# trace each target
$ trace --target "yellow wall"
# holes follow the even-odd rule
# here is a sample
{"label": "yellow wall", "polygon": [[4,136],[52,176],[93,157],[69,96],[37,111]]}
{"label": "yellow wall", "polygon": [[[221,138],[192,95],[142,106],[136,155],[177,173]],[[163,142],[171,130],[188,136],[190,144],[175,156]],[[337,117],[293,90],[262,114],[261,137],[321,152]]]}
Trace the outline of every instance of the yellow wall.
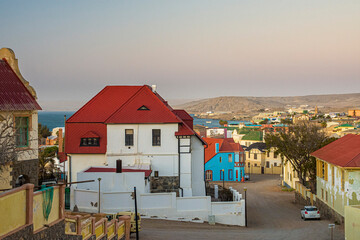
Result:
{"label": "yellow wall", "polygon": [[345,239],[350,240],[358,240],[360,235],[360,205],[356,206],[345,206]]}
{"label": "yellow wall", "polygon": [[52,206],[48,221],[46,221],[43,215],[43,198],[42,193],[39,194],[34,196],[33,205],[33,212],[34,210],[33,217],[33,221],[34,231],[38,230],[44,226],[44,224],[49,224],[59,219],[59,190],[60,189],[56,188],[54,190]]}
{"label": "yellow wall", "polygon": [[11,178],[10,174],[12,170],[12,169],[9,164],[8,166],[4,166],[2,170],[1,169],[0,178],[0,189],[8,189],[13,187],[10,184]]}
{"label": "yellow wall", "polygon": [[13,230],[26,224],[26,190],[23,190],[0,198],[0,236],[5,234]]}

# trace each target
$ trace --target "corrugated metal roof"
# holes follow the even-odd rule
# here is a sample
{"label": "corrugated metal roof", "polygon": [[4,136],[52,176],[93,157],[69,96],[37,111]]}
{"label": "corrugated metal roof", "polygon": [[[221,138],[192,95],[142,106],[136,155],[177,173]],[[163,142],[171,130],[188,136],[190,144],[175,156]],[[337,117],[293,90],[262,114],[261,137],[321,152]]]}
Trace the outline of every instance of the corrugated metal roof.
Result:
{"label": "corrugated metal roof", "polygon": [[314,152],[311,155],[329,163],[342,167],[360,167],[360,135],[349,134],[333,142]]}
{"label": "corrugated metal roof", "polygon": [[16,110],[41,110],[41,108],[34,98],[10,66],[5,59],[0,60],[0,110],[7,110],[11,111]]}

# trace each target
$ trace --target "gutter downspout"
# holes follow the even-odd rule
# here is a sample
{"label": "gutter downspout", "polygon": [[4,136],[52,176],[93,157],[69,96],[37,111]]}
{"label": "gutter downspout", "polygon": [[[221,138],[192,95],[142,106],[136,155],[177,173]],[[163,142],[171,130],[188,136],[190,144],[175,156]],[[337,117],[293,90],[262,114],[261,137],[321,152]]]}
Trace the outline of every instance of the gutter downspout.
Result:
{"label": "gutter downspout", "polygon": [[178,169],[179,185],[179,189],[181,189],[181,197],[183,197],[183,187],[182,189],[180,185],[181,183],[181,179],[180,175],[181,177],[180,170],[180,161],[181,163],[180,158],[181,155],[180,150],[180,138],[178,138],[178,155],[179,153],[178,160]]}

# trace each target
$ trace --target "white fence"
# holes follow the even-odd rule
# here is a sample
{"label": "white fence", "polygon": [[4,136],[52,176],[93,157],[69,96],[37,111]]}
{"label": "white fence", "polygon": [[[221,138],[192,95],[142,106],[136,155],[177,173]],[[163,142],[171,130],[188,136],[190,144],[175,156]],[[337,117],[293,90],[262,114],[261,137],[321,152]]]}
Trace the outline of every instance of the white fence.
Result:
{"label": "white fence", "polygon": [[[235,196],[238,201],[226,202],[211,202],[211,198],[208,196],[196,197],[176,197],[176,193],[147,193],[138,195],[138,210],[143,216],[156,218],[187,221],[207,221],[209,215],[215,215],[215,222],[224,224],[244,226],[245,224],[245,213],[244,209],[245,204],[244,200],[240,200],[238,195]],[[115,213],[121,211],[134,211],[134,201],[132,198],[131,192],[103,192],[100,194],[101,202],[101,212],[110,213]],[[97,212],[98,193],[94,191],[74,189],[74,202],[72,205],[73,207],[75,203],[80,211],[91,212]]]}

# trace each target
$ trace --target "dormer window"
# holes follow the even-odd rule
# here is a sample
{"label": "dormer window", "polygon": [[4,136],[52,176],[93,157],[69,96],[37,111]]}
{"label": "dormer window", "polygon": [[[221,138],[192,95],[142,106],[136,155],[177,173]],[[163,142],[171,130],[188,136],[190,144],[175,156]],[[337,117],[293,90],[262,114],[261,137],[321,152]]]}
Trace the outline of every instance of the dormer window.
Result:
{"label": "dormer window", "polygon": [[80,146],[99,146],[99,138],[81,138],[81,141]]}
{"label": "dormer window", "polygon": [[140,110],[151,110],[144,105],[139,108],[137,109]]}

